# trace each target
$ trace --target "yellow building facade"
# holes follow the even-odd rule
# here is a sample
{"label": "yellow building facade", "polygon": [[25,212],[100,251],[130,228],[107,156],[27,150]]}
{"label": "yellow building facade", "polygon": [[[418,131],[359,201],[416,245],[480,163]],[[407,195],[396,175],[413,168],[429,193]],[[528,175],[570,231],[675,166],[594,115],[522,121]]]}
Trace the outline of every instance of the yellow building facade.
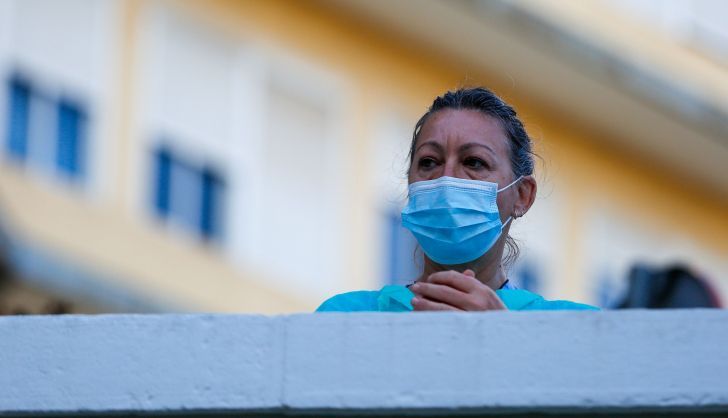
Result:
{"label": "yellow building facade", "polygon": [[397,213],[405,197],[406,154],[414,124],[436,95],[463,85],[486,85],[515,106],[536,143],[540,195],[532,211],[511,229],[523,251],[511,273],[545,296],[605,305],[617,298],[631,264],[685,262],[728,296],[728,71],[707,54],[681,45],[602,2],[403,2],[179,1],[28,1],[3,2],[0,59],[6,90],[1,125],[6,135],[0,157],[0,222],[7,236],[6,257],[18,276],[70,299],[92,301],[100,310],[252,312],[271,313],[311,311],[328,295],[409,280],[411,243],[397,228]]}

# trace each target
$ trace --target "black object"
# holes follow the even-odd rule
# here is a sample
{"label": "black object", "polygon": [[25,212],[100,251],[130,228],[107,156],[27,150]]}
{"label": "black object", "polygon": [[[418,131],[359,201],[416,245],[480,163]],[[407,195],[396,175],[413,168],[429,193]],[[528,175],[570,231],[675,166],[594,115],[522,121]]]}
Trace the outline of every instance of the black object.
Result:
{"label": "black object", "polygon": [[649,266],[639,264],[632,267],[629,274],[629,287],[623,301],[617,305],[616,309],[641,308],[657,309],[676,308],[720,308],[721,304],[716,293],[708,283],[684,265],[674,265],[663,269],[653,268]]}

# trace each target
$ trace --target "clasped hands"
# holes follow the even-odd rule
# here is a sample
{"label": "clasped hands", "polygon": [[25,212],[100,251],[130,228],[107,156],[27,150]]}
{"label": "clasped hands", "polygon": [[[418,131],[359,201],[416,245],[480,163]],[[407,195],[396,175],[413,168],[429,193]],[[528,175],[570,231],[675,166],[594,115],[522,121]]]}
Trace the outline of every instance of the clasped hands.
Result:
{"label": "clasped hands", "polygon": [[417,282],[408,288],[416,295],[411,301],[414,311],[469,311],[506,310],[507,308],[491,288],[477,279],[474,272],[468,269],[461,273],[453,270],[437,272],[430,275],[425,279]]}

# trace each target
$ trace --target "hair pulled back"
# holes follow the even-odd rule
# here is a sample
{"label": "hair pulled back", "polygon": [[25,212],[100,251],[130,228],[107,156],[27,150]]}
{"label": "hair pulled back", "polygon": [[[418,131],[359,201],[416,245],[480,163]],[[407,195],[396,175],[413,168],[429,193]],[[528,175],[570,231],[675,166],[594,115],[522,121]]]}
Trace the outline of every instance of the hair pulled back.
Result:
{"label": "hair pulled back", "polygon": [[[414,129],[408,157],[409,161],[408,172],[411,167],[413,161],[416,142],[422,128],[431,115],[443,109],[459,109],[476,110],[495,119],[501,124],[509,143],[509,155],[514,178],[522,176],[532,175],[534,171],[534,154],[532,150],[532,142],[516,112],[513,108],[490,90],[483,87],[476,87],[472,88],[461,88],[454,91],[449,91],[435,99],[427,111],[417,122]],[[503,258],[505,264],[511,264],[516,260],[519,254],[519,249],[514,239],[509,234],[506,238],[507,255]]]}

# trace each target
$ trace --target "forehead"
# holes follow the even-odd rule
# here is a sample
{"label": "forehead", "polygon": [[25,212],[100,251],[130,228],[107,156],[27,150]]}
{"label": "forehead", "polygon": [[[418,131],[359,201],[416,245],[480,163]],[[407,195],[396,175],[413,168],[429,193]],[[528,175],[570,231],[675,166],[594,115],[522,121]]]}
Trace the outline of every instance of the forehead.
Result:
{"label": "forehead", "polygon": [[507,157],[507,138],[500,122],[496,119],[479,111],[470,109],[443,109],[431,115],[422,127],[418,136],[417,145],[427,141],[435,141],[447,148],[470,142],[482,143],[488,146],[498,154]]}

